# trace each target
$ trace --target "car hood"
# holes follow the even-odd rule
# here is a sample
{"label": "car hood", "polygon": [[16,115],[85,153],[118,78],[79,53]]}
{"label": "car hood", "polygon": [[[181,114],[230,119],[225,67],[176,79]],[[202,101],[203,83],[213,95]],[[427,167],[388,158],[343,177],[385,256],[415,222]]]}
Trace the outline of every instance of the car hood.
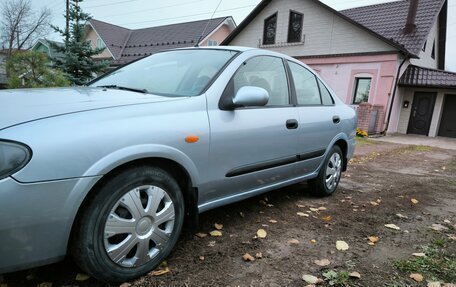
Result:
{"label": "car hood", "polygon": [[24,89],[0,91],[0,130],[23,123],[41,119],[65,114],[129,105],[168,101],[176,101],[184,98],[176,98],[159,96],[121,90],[84,87],[76,88],[57,88],[35,89]]}

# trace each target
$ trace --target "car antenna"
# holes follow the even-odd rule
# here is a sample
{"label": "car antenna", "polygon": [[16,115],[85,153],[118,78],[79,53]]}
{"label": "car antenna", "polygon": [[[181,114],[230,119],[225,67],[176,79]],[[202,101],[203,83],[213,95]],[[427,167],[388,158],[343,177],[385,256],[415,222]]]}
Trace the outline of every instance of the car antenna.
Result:
{"label": "car antenna", "polygon": [[220,5],[223,0],[220,0],[217,6],[212,14],[211,18],[207,21],[206,25],[202,33],[198,39],[198,40],[195,45],[194,47],[199,47],[199,44],[202,39],[202,37],[203,37],[206,30],[207,29],[210,22],[213,18]]}

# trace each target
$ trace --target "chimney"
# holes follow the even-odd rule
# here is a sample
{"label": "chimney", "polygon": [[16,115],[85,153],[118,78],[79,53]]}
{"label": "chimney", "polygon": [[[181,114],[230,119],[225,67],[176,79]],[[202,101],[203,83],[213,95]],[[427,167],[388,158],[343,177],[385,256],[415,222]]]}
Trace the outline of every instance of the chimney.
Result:
{"label": "chimney", "polygon": [[418,6],[418,4],[419,0],[409,0],[410,2],[406,24],[403,30],[403,33],[406,34],[410,34],[416,31],[416,17]]}

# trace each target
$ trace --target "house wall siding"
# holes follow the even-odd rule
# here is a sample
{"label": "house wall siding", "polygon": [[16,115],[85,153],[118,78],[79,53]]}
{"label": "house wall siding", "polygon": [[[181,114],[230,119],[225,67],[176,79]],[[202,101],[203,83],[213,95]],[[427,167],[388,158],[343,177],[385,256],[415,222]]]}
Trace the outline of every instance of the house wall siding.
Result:
{"label": "house wall siding", "polygon": [[[262,10],[259,14],[236,38],[231,41],[230,45],[234,45],[265,48],[290,55],[296,57],[303,56],[333,54],[375,52],[390,51],[395,49],[381,40],[325,9],[312,1],[292,0],[287,1],[287,5],[283,5],[283,2],[275,0]],[[303,34],[304,44],[287,44],[289,15],[290,9],[304,14],[303,29]],[[276,39],[276,45],[270,45],[262,46],[264,19],[277,12],[278,13]]]}
{"label": "house wall siding", "polygon": [[[92,48],[94,49],[98,48],[96,47],[98,35],[97,34],[91,27],[90,30],[87,34],[85,41],[91,41]],[[102,53],[97,55],[93,56],[94,59],[101,59],[112,58],[112,57],[107,47]]]}
{"label": "house wall siding", "polygon": [[[438,54],[439,50],[438,25],[438,21],[436,21],[431,29],[427,39],[427,42],[425,51],[420,50],[419,57],[421,58],[417,59],[412,59],[410,60],[411,64],[423,67],[437,69],[438,67],[438,62],[437,60],[439,56]],[[432,48],[435,40],[435,57],[434,60],[431,56],[432,52]]]}
{"label": "house wall siding", "polygon": [[208,44],[208,40],[216,40],[219,45],[231,32],[230,27],[229,29],[228,25],[222,25],[219,29],[212,34],[209,38],[200,44],[200,46],[207,46]]}

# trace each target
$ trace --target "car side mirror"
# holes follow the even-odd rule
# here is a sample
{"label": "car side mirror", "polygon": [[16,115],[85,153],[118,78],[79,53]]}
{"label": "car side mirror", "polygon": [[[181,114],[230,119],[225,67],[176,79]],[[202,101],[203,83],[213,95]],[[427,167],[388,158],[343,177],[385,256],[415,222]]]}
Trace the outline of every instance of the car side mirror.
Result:
{"label": "car side mirror", "polygon": [[220,109],[225,110],[233,110],[240,107],[244,107],[263,106],[267,104],[269,100],[269,93],[264,89],[259,87],[253,86],[245,86],[240,88],[233,98],[227,96],[223,96],[219,105]]}

